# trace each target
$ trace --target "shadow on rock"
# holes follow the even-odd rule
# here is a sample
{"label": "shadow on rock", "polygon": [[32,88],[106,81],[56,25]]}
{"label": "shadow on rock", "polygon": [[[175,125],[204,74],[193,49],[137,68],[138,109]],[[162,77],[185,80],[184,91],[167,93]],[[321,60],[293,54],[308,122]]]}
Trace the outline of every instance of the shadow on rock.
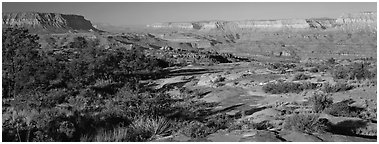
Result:
{"label": "shadow on rock", "polygon": [[181,70],[171,71],[168,73],[167,74],[167,75],[172,77],[175,76],[185,76],[192,75],[203,74],[208,73],[221,72],[219,71],[207,69],[179,69]]}
{"label": "shadow on rock", "polygon": [[374,136],[368,136],[356,134],[356,133],[359,129],[364,128],[368,125],[368,122],[361,120],[345,120],[347,121],[343,121],[336,124],[331,124],[330,127],[329,131],[334,134],[338,134],[342,135],[353,136],[365,138],[371,139],[375,139],[378,137]]}

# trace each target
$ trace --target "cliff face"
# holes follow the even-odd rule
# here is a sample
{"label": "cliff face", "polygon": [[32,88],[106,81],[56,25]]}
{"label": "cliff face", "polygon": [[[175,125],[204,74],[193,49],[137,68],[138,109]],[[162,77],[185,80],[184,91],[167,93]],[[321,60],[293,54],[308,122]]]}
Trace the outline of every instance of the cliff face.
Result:
{"label": "cliff face", "polygon": [[345,29],[350,30],[363,29],[367,29],[376,31],[377,27],[376,25],[377,23],[377,16],[376,18],[377,12],[362,12],[364,13],[350,14],[345,14],[340,17],[337,20],[336,18],[336,23],[341,26]]}
{"label": "cliff face", "polygon": [[27,12],[18,12],[14,13],[4,13],[2,14],[3,20],[3,25],[18,26],[26,27],[32,30],[36,31],[40,31],[65,32],[71,30],[79,30],[90,31],[88,30],[98,31],[97,29],[93,27],[90,21],[86,20],[83,16],[77,15],[70,15],[54,13],[47,13]]}
{"label": "cliff face", "polygon": [[337,23],[342,24],[360,23],[376,23],[377,20],[376,16],[377,12],[362,12],[364,13],[350,14],[345,14],[340,17],[336,20]]}
{"label": "cliff face", "polygon": [[319,18],[321,19],[307,19],[306,21],[309,26],[309,28],[324,29],[326,29],[336,27],[336,19],[323,19]]}
{"label": "cliff face", "polygon": [[148,25],[148,27],[157,28],[168,28],[191,29],[201,30],[222,29],[222,30],[229,29],[323,29],[347,27],[362,28],[372,28],[376,29],[376,12],[364,12],[364,13],[344,15],[337,19],[322,18],[318,19],[299,19],[277,20],[257,20],[235,21],[209,21],[203,22],[181,23],[176,23],[172,22],[168,23],[159,23]]}

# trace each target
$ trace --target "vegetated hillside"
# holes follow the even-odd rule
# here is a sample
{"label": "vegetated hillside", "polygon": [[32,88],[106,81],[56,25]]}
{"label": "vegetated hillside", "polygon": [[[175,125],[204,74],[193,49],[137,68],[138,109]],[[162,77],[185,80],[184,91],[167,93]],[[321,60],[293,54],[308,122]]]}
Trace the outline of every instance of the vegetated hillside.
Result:
{"label": "vegetated hillside", "polygon": [[[311,19],[304,22],[312,25],[310,28],[301,28],[304,21],[279,21],[276,25],[287,25],[286,28],[258,30],[250,29],[241,29],[229,26],[207,31],[196,29],[145,29],[150,31],[122,33],[87,31],[59,33],[45,29],[46,33],[36,35],[23,28],[3,27],[3,98],[2,141],[86,141],[133,141],[274,141],[377,141],[376,59],[376,29],[369,29],[371,20],[354,20],[356,16],[346,16],[339,20],[346,24],[345,28],[332,28],[337,24],[331,19]],[[322,60],[300,61],[292,61],[307,58],[316,58]],[[62,27],[56,22],[51,22],[52,27]],[[234,55],[239,55],[254,58],[242,58]],[[32,30],[31,25],[23,25]]]}
{"label": "vegetated hillside", "polygon": [[3,26],[18,26],[25,27],[35,32],[67,32],[76,30],[79,31],[100,31],[93,27],[90,21],[86,20],[83,16],[77,15],[68,14],[50,13],[28,12],[8,12],[2,14],[3,20]]}
{"label": "vegetated hillside", "polygon": [[[199,111],[210,106],[201,102],[184,102],[176,100],[161,91],[155,90],[141,81],[165,77],[181,72],[173,72],[164,68],[172,65],[177,66],[200,63],[212,64],[233,62],[234,56],[200,51],[169,50],[147,45],[155,40],[147,35],[129,34],[109,37],[109,42],[116,42],[106,45],[102,45],[102,36],[97,37],[87,33],[75,33],[75,36],[68,34],[53,34],[44,36],[52,36],[49,44],[42,48],[38,41],[40,37],[23,28],[5,27],[3,31],[3,46],[4,50],[3,73],[3,114],[4,118],[3,125],[3,141],[150,141],[158,135],[166,135],[178,131],[181,126],[189,124]],[[120,139],[108,135],[108,131],[114,131],[115,129],[124,130],[123,134],[132,134]],[[55,41],[55,38],[70,39],[67,44],[59,45],[60,41]],[[130,43],[137,46],[128,48],[124,45],[113,45],[117,43]],[[150,121],[149,125],[154,126],[149,128],[144,126],[145,121]],[[212,131],[216,131],[220,127],[212,127]],[[151,128],[161,130],[153,132]]]}

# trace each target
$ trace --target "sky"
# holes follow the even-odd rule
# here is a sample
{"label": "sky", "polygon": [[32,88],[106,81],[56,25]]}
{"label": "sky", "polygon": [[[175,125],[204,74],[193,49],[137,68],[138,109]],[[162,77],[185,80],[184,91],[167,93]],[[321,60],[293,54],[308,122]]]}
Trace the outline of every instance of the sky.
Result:
{"label": "sky", "polygon": [[142,3],[132,2],[2,2],[2,12],[16,12],[25,11],[48,12],[83,15],[88,20],[92,22],[103,23],[115,25],[145,25],[160,22],[177,22],[190,21],[213,20],[258,20],[279,19],[302,18],[318,18],[323,17],[336,18],[345,13],[354,13],[366,11],[376,11],[377,4],[374,2],[308,2],[301,3],[297,2],[236,2],[185,2],[146,2]]}

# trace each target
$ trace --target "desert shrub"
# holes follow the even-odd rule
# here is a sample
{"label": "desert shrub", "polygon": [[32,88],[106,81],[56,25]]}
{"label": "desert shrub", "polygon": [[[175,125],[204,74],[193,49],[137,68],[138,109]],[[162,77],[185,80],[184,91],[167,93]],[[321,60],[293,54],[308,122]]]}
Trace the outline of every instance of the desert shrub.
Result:
{"label": "desert shrub", "polygon": [[310,78],[312,77],[303,73],[298,73],[296,74],[295,74],[293,79],[294,81],[301,80],[305,80]]}
{"label": "desert shrub", "polygon": [[196,120],[182,122],[182,126],[178,128],[180,133],[182,133],[187,136],[194,138],[203,138],[221,129],[227,129],[231,127],[233,123],[234,119],[228,116],[224,113],[219,113],[221,114],[210,115],[212,116],[206,116],[206,118],[201,118],[201,117]]}
{"label": "desert shrub", "polygon": [[268,83],[262,87],[263,91],[266,93],[278,94],[285,93],[298,93],[304,90],[308,89],[312,89],[316,88],[316,85],[309,82],[300,83],[290,82],[278,82],[274,83]]}
{"label": "desert shrub", "polygon": [[317,78],[317,82],[321,82],[324,81],[322,78]]}
{"label": "desert shrub", "polygon": [[326,131],[328,129],[328,125],[319,119],[319,114],[293,114],[285,119],[284,126],[285,129],[289,129],[307,133],[322,132]]}
{"label": "desert shrub", "polygon": [[185,125],[185,127],[180,131],[185,135],[194,138],[201,138],[205,137],[210,134],[215,132],[215,130],[211,128],[206,126],[207,125],[203,123],[198,121],[192,121]]}
{"label": "desert shrub", "polygon": [[[12,111],[13,115],[11,119],[5,118],[3,121],[3,141],[38,142],[41,141],[75,141],[77,137],[78,132],[82,130],[79,125],[83,124],[80,119],[80,117],[68,111],[61,110],[55,108],[51,109],[44,109],[41,111],[32,110]],[[86,127],[86,131],[91,131],[90,127]]]}
{"label": "desert shrub", "polygon": [[[67,110],[57,109],[59,108],[54,108],[52,109],[45,109],[33,118],[34,122],[35,121],[37,129],[36,135],[33,140],[34,141],[45,141],[46,139],[50,139],[54,141],[77,141],[79,137],[78,136],[79,132],[84,130],[78,126],[84,123],[79,119],[83,118],[77,114],[71,112]],[[87,126],[86,130],[91,130],[91,128]]]}
{"label": "desert shrub", "polygon": [[165,118],[161,117],[155,117],[157,118],[143,116],[132,122],[132,123],[129,127],[129,137],[130,137],[129,141],[135,141],[133,142],[141,141],[145,141],[150,140],[155,137],[155,136],[168,134],[171,130],[171,125],[170,121]]}
{"label": "desert shrub", "polygon": [[319,72],[318,68],[317,67],[313,67],[309,69],[310,72],[315,73]]}
{"label": "desert shrub", "polygon": [[320,89],[324,92],[328,93],[332,93],[344,91],[350,90],[354,87],[346,83],[343,82],[339,82],[334,85],[332,85],[328,83],[323,84],[322,88]]}
{"label": "desert shrub", "polygon": [[311,65],[309,65],[307,66],[312,68],[309,69],[309,72],[315,73],[320,72],[326,72],[329,68],[330,70],[330,66],[326,65],[324,65],[315,63]]}
{"label": "desert shrub", "polygon": [[330,58],[326,60],[325,63],[325,64],[329,65],[333,65],[336,64],[336,59],[332,58]]}
{"label": "desert shrub", "polygon": [[2,120],[2,127],[3,131],[2,133],[3,141],[6,142],[16,141],[21,142],[28,142],[32,141],[33,135],[34,130],[35,132],[35,125],[33,121],[33,118],[38,112],[34,110],[27,110],[17,111],[13,109],[5,109],[4,111],[3,109]]}
{"label": "desert shrub", "polygon": [[314,67],[318,65],[316,62],[311,62],[309,61],[303,64],[305,65],[303,66],[308,67]]}
{"label": "desert shrub", "polygon": [[15,96],[23,91],[32,91],[38,87],[38,81],[37,76],[38,66],[40,66],[41,57],[39,53],[40,46],[38,42],[39,38],[38,35],[30,34],[28,30],[24,28],[16,28],[9,27],[3,28],[2,35],[2,73],[3,85],[3,98]]}
{"label": "desert shrub", "polygon": [[303,67],[299,66],[298,66],[293,70],[299,72],[304,72],[305,71]]}
{"label": "desert shrub", "polygon": [[269,63],[268,65],[270,69],[283,70],[294,68],[296,67],[296,64],[288,63]]}
{"label": "desert shrub", "polygon": [[252,121],[248,119],[244,119],[246,120],[237,121],[233,123],[229,126],[227,130],[230,132],[230,131],[237,130],[250,129],[265,130],[275,127],[269,122],[271,121],[265,120],[257,123],[253,122],[250,122]]}
{"label": "desert shrub", "polygon": [[233,119],[229,117],[229,116],[224,113],[220,113],[222,114],[218,114],[207,117],[206,122],[206,124],[207,126],[212,128],[216,130],[216,131],[220,129],[224,129],[228,128],[231,124],[233,120]]}
{"label": "desert shrub", "polygon": [[370,71],[369,70],[369,63],[355,63],[345,66],[339,66],[332,70],[334,71],[330,72],[332,73],[332,77],[335,79],[349,79],[347,80],[357,79],[359,80],[372,78],[375,77],[375,74]]}
{"label": "desert shrub", "polygon": [[333,102],[333,100],[329,95],[322,92],[315,92],[312,97],[310,97],[309,101],[312,105],[313,111],[317,112],[317,113],[321,112],[326,108],[330,106]]}
{"label": "desert shrub", "polygon": [[357,117],[360,112],[360,110],[358,108],[350,107],[347,102],[339,102],[332,104],[329,108],[325,109],[325,113],[327,113],[334,116],[351,117]]}
{"label": "desert shrub", "polygon": [[264,130],[269,129],[275,127],[269,122],[271,121],[266,120],[258,123],[253,123],[252,126],[254,129],[260,130]]}
{"label": "desert shrub", "polygon": [[357,80],[366,79],[373,78],[374,76],[374,75],[369,69],[369,63],[353,63],[351,66],[350,80],[351,79],[359,79]]}
{"label": "desert shrub", "polygon": [[112,130],[107,131],[105,130],[100,131],[94,138],[90,138],[87,136],[82,137],[80,141],[85,142],[93,141],[98,142],[124,142],[129,140],[129,133],[128,128],[123,127],[119,127]]}
{"label": "desert shrub", "polygon": [[318,85],[314,83],[312,83],[308,81],[304,82],[303,81],[299,87],[299,89],[303,90],[314,89],[318,88]]}
{"label": "desert shrub", "polygon": [[345,79],[349,78],[349,70],[348,68],[343,66],[338,66],[340,67],[336,67],[332,72],[332,77],[335,79]]}
{"label": "desert shrub", "polygon": [[377,79],[375,78],[371,79],[370,79],[363,81],[363,85],[366,86],[376,86],[377,84]]}
{"label": "desert shrub", "polygon": [[350,90],[354,88],[355,87],[348,84],[349,83],[341,82],[337,82],[334,86],[334,92],[337,92]]}
{"label": "desert shrub", "polygon": [[66,101],[69,97],[70,92],[66,89],[51,89],[46,95],[46,96],[41,97],[41,102],[42,100],[41,106],[43,107],[50,108],[54,107],[58,104],[60,104]]}
{"label": "desert shrub", "polygon": [[318,72],[326,72],[329,68],[330,70],[330,67],[326,65],[319,65],[317,66]]}
{"label": "desert shrub", "polygon": [[84,37],[78,36],[80,37],[75,37],[73,40],[73,42],[70,42],[69,45],[70,48],[77,48],[79,49],[84,48],[88,46],[88,42]]}

